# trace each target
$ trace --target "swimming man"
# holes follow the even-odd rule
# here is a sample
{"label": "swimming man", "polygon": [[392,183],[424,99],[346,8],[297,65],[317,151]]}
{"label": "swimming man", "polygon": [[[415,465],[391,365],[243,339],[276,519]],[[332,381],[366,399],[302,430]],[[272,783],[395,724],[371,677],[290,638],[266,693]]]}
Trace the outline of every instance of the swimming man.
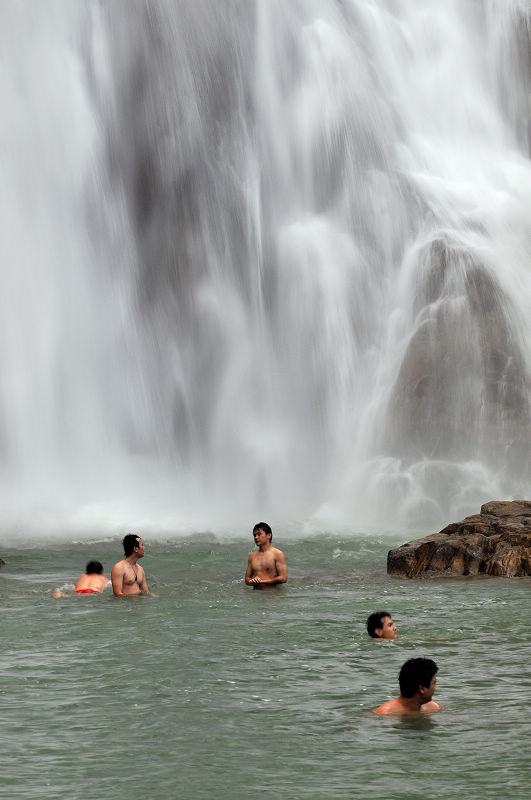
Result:
{"label": "swimming man", "polygon": [[368,633],[372,638],[387,639],[394,639],[398,638],[397,629],[390,614],[385,611],[377,611],[369,616],[366,623]]}
{"label": "swimming man", "polygon": [[[74,593],[79,594],[89,594],[100,593],[109,582],[108,578],[103,574],[103,565],[98,561],[90,561],[87,564],[85,573],[80,576],[75,584]],[[71,596],[56,588],[52,595],[55,598],[65,598]]]}
{"label": "swimming man", "polygon": [[258,550],[250,554],[245,575],[245,583],[256,589],[270,588],[287,581],[287,565],[284,553],[271,545],[272,531],[268,523],[260,522],[253,527],[253,538]]}
{"label": "swimming man", "polygon": [[79,577],[75,585],[74,592],[80,594],[86,593],[87,594],[101,592],[110,581],[103,573],[103,565],[98,561],[90,561],[87,564],[85,573]]}
{"label": "swimming man", "polygon": [[129,596],[143,594],[150,594],[146,581],[144,570],[137,562],[144,556],[144,546],[142,540],[139,536],[132,534],[128,534],[123,538],[124,558],[113,566],[111,573],[112,586],[114,595],[119,596]]}
{"label": "swimming man", "polygon": [[374,714],[383,715],[393,714],[402,715],[407,715],[419,713],[435,712],[443,709],[442,705],[432,699],[436,686],[436,675],[438,668],[433,660],[426,658],[414,658],[404,662],[399,675],[400,697],[384,703],[373,711]]}

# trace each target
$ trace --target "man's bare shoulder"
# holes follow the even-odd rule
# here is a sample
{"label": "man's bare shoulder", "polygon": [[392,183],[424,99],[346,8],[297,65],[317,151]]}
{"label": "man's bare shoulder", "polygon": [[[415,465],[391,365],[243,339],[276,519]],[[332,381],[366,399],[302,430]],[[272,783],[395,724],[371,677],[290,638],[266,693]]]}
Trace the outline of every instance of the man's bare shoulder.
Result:
{"label": "man's bare shoulder", "polygon": [[427,703],[421,706],[421,713],[430,713],[442,710],[443,706],[436,701],[432,700]]}
{"label": "man's bare shoulder", "polygon": [[392,700],[387,701],[377,708],[372,710],[372,713],[378,715],[412,715],[420,713],[431,713],[442,710],[443,706],[437,702],[432,700],[424,704],[417,710],[410,708],[402,702],[401,698],[397,698]]}
{"label": "man's bare shoulder", "polygon": [[398,714],[404,713],[404,710],[398,698],[391,700],[387,701],[381,705],[377,708],[372,710],[372,713],[377,715]]}

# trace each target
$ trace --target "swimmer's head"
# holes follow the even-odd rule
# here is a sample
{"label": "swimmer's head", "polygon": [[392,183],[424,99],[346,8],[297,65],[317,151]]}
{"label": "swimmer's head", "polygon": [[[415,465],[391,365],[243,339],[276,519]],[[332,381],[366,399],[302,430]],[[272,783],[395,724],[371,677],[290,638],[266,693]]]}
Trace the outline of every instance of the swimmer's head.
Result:
{"label": "swimmer's head", "polygon": [[141,538],[137,535],[133,534],[126,534],[123,540],[123,545],[125,557],[127,557],[133,553],[135,548],[140,547],[142,542]]}
{"label": "swimmer's head", "polygon": [[86,574],[103,574],[103,565],[98,561],[89,561],[86,566]]}
{"label": "swimmer's head", "polygon": [[391,639],[397,639],[397,630],[390,614],[385,611],[377,611],[369,616],[366,623],[368,633],[372,638]]}
{"label": "swimmer's head", "polygon": [[436,663],[432,660],[427,658],[412,658],[405,662],[402,667],[399,674],[399,683],[401,695],[406,698],[413,697],[421,686],[425,688],[429,688],[438,670]]}
{"label": "swimmer's head", "polygon": [[259,522],[254,526],[253,531],[253,537],[257,531],[262,531],[269,536],[269,542],[273,541],[272,540],[272,532],[271,528],[267,523],[263,522]]}

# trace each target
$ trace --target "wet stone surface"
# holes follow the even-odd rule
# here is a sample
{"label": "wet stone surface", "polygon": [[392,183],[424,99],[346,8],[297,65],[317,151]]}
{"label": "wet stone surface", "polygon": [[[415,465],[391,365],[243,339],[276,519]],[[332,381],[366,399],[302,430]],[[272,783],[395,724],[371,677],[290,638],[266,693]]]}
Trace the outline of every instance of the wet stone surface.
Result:
{"label": "wet stone surface", "polygon": [[492,501],[483,505],[479,514],[470,516],[459,522],[450,524],[439,532],[414,540],[389,551],[386,570],[391,574],[414,577],[424,574],[465,575],[485,574],[509,577],[531,575],[531,501]]}

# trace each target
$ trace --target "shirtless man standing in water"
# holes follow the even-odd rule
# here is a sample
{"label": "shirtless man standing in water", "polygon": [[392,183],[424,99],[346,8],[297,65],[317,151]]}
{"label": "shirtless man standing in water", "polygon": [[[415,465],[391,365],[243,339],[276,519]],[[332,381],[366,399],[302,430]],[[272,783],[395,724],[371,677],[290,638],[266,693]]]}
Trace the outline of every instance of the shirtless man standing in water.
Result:
{"label": "shirtless man standing in water", "polygon": [[256,589],[262,589],[269,588],[287,581],[287,565],[284,553],[271,545],[272,531],[268,523],[260,522],[253,527],[253,537],[258,549],[250,554],[245,575],[245,583]]}
{"label": "shirtless man standing in water", "polygon": [[144,569],[136,563],[144,556],[144,546],[142,540],[139,536],[132,534],[128,534],[123,538],[124,558],[113,566],[111,573],[112,586],[114,595],[119,596],[127,596],[143,594],[150,594],[145,577]]}

